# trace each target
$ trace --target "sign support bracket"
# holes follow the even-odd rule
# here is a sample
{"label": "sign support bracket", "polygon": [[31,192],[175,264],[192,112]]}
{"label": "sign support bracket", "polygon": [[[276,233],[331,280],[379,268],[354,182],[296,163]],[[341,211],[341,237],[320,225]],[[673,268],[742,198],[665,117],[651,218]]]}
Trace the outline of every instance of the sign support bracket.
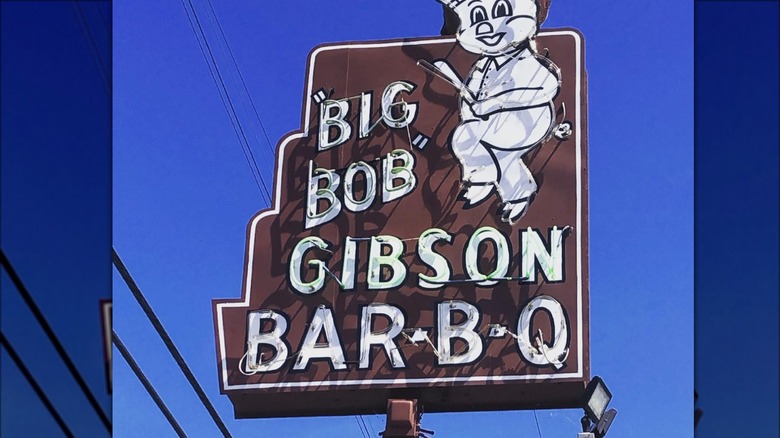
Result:
{"label": "sign support bracket", "polygon": [[384,438],[427,438],[435,432],[426,430],[420,428],[419,424],[422,414],[419,409],[417,399],[388,399],[386,425],[385,431],[379,434]]}

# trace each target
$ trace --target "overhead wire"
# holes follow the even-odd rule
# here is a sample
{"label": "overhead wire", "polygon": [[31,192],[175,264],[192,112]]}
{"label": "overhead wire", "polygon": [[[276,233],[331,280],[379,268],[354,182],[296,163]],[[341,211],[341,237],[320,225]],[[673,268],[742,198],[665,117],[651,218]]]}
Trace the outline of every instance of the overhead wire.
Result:
{"label": "overhead wire", "polygon": [[75,365],[34,300],[14,268],[4,251],[0,248],[0,262],[25,303],[44,332],[68,370],[85,396],[107,430],[111,431],[111,422],[103,410],[82,376],[79,372]]}
{"label": "overhead wire", "polygon": [[[250,144],[226,85],[224,79],[195,8],[191,0],[181,0],[192,29],[223,103],[240,144],[244,151],[245,157],[258,187],[265,196],[265,200],[270,203],[270,194],[261,173]],[[249,92],[246,82],[233,53],[212,3],[209,0],[208,4],[231,61],[237,73],[265,139],[268,149],[273,156],[275,152],[269,136],[260,116],[256,105]],[[114,249],[114,264],[120,272],[141,306],[145,311],[153,312],[127,271],[118,255]],[[364,418],[356,416],[362,434],[366,437],[370,436]],[[154,318],[147,314],[155,327],[156,315]],[[260,142],[255,133],[255,138]],[[160,324],[160,329],[164,331]],[[124,275],[123,270],[128,278]]]}
{"label": "overhead wire", "polygon": [[[108,71],[106,64],[102,57],[96,40],[80,2],[77,0],[70,3],[79,26],[80,30],[87,40],[90,53],[95,61],[98,72],[110,96],[112,87],[111,76]],[[98,14],[102,19],[102,14]]]}
{"label": "overhead wire", "polygon": [[238,76],[245,91],[256,118],[258,120],[261,130],[264,135],[268,148],[272,156],[275,155],[274,145],[272,143],[252,97],[240,68],[236,60],[232,50],[227,40],[225,33],[214,8],[211,0],[207,0],[215,22],[224,42],[233,65],[238,73]]}
{"label": "overhead wire", "polygon": [[356,422],[358,426],[362,437],[364,438],[368,438],[367,433],[368,432],[364,431],[364,425],[361,425],[360,419],[361,418],[357,415],[354,416]]}
{"label": "overhead wire", "polygon": [[[95,3],[98,5],[96,9],[97,9],[97,14],[109,37],[111,36],[112,32],[112,27],[111,23],[110,12],[107,19],[103,12],[106,9],[100,7],[101,3]],[[112,4],[109,0],[102,3],[108,5],[108,9],[112,9]]]}
{"label": "overhead wire", "polygon": [[8,354],[11,358],[32,388],[49,413],[55,421],[65,436],[69,438],[74,438],[73,434],[45,393],[34,377],[4,335],[0,329],[0,345],[5,348]]}
{"label": "overhead wire", "polygon": [[193,389],[216,425],[222,433],[225,438],[231,437],[230,433],[214,407],[206,395],[204,391],[170,337],[133,278],[119,256],[116,250],[112,247],[112,262],[151,323],[186,379]]}
{"label": "overhead wire", "polygon": [[540,427],[536,410],[533,410],[534,417],[538,434],[539,438],[542,438],[542,433]]}
{"label": "overhead wire", "polygon": [[[376,434],[373,425],[371,421],[371,417],[369,417],[367,423],[370,428],[371,432],[371,435],[369,436],[375,436]],[[364,421],[365,423],[365,419],[364,417]],[[362,415],[361,417],[363,418]]]}
{"label": "overhead wire", "polygon": [[[259,145],[263,144],[270,145],[270,140],[268,137],[258,113],[255,107],[255,119],[260,122],[260,127],[266,135],[264,141],[260,140],[256,126],[257,122],[252,122],[251,109],[248,107],[247,100],[253,105],[253,101],[239,68],[213,5],[209,3],[209,8],[205,13],[206,18],[203,18],[204,30],[215,36],[214,46],[218,46],[221,52],[222,59],[227,60],[227,66],[222,69],[223,77],[229,77],[236,94],[234,101],[240,101],[241,113],[246,116],[245,121],[246,131],[250,132],[254,140]],[[273,148],[269,147],[261,148],[259,156],[262,160],[268,159],[272,164],[274,156]],[[206,29],[209,24],[211,29]],[[259,164],[257,169],[260,170]]]}
{"label": "overhead wire", "polygon": [[364,430],[365,429],[367,436],[371,437],[368,426],[363,415],[359,415],[360,420],[363,425]]}
{"label": "overhead wire", "polygon": [[260,171],[241,123],[221,74],[219,68],[204,31],[197,16],[197,12],[192,3],[188,1],[191,7],[192,15],[183,0],[180,0],[184,8],[192,30],[216,87],[221,100],[230,120],[232,128],[236,134],[238,141],[257,186],[266,202],[269,202],[270,196],[264,180]]}
{"label": "overhead wire", "polygon": [[[106,429],[110,432],[112,427],[110,420],[100,406],[95,397],[66,351],[18,275],[4,251],[0,250],[0,257],[4,268],[28,307],[74,379],[84,395]],[[111,89],[111,80],[96,40],[83,9],[78,1],[73,1],[70,5],[79,28],[88,43],[87,47],[95,62],[98,73],[109,94]],[[71,437],[74,436],[55,409],[33,377],[26,368],[21,360],[5,337],[3,335],[2,342],[12,359],[25,377],[66,436]],[[103,16],[99,13],[101,20],[105,20]]]}
{"label": "overhead wire", "polygon": [[[246,144],[246,149],[249,153],[247,161],[251,160],[254,165],[250,164],[250,168],[257,173],[259,180],[258,187],[262,186],[261,191],[264,191],[270,204],[270,194],[263,179],[245,132],[242,126],[236,110],[228,91],[214,55],[194,6],[191,0],[186,0],[190,7],[188,10],[185,0],[181,0],[191,26],[202,52],[226,109],[239,139],[239,143],[243,139],[242,146]],[[236,71],[264,137],[272,158],[275,153],[274,148],[256,105],[250,93],[245,79],[237,62],[215,10],[211,0],[207,0],[208,5],[232,64]],[[355,416],[363,436],[370,436],[369,430],[362,416]],[[259,141],[255,132],[255,138]],[[192,13],[190,17],[190,9]]]}
{"label": "overhead wire", "polygon": [[219,93],[239,142],[250,170],[265,202],[270,206],[271,200],[270,192],[263,178],[248,139],[221,73],[217,62],[194,6],[190,0],[180,0],[199,46]]}
{"label": "overhead wire", "polygon": [[152,385],[119,337],[113,329],[112,331],[112,341],[133,372],[141,383],[176,433],[179,438],[187,438],[183,430]]}

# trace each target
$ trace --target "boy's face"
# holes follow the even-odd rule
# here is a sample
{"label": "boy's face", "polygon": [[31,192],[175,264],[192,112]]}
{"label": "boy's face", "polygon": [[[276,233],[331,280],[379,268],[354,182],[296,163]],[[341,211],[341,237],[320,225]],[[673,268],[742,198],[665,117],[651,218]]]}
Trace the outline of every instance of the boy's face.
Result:
{"label": "boy's face", "polygon": [[457,33],[457,37],[463,48],[471,53],[494,55],[513,50],[512,43],[519,43],[534,35],[537,30],[537,3],[533,0],[465,0],[454,9],[459,17],[461,23]]}

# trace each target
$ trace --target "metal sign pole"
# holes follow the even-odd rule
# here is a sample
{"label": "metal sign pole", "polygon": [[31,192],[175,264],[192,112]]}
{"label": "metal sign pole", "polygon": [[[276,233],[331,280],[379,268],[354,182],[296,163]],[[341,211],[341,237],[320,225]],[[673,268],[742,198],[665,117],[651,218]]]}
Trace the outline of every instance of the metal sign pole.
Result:
{"label": "metal sign pole", "polygon": [[415,399],[410,400],[404,399],[388,399],[387,409],[386,428],[380,435],[384,438],[417,438],[420,436],[426,436],[421,432],[434,433],[430,431],[424,431],[419,428],[419,422],[421,415],[418,409],[418,401]]}

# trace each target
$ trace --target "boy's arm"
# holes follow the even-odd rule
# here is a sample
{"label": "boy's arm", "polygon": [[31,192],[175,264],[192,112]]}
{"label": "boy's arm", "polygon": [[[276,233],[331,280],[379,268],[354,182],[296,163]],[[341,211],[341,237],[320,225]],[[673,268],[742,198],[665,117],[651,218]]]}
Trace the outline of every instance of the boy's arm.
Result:
{"label": "boy's arm", "polygon": [[417,64],[437,76],[443,79],[457,89],[462,97],[470,104],[476,100],[476,97],[471,90],[466,87],[459,75],[446,60],[435,60],[432,64],[421,59]]}
{"label": "boy's arm", "polygon": [[544,67],[540,65],[538,71],[542,75],[533,75],[536,77],[541,76],[540,80],[532,82],[522,87],[518,87],[502,91],[486,99],[476,102],[472,105],[472,109],[478,116],[483,116],[500,111],[514,110],[538,106],[550,102],[555,96],[559,87],[559,82],[557,77]]}

